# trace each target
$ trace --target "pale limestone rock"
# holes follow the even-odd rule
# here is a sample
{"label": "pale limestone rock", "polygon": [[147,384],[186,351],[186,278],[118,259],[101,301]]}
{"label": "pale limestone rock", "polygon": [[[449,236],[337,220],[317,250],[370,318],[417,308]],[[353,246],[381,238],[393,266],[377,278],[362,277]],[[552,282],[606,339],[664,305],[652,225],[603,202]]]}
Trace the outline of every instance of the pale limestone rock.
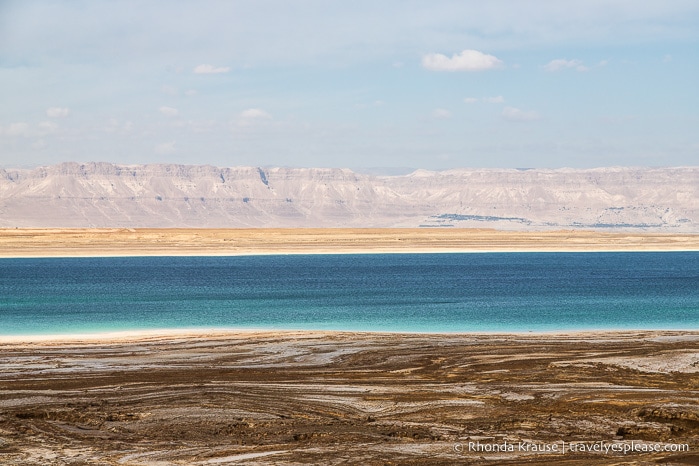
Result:
{"label": "pale limestone rock", "polygon": [[458,169],[436,172],[421,170],[402,176],[375,176],[357,173],[347,169],[230,167],[170,165],[117,165],[106,163],[65,163],[28,170],[0,169],[0,227],[410,227],[427,226],[480,227],[521,230],[574,228],[679,232],[699,232],[699,167],[566,169]]}

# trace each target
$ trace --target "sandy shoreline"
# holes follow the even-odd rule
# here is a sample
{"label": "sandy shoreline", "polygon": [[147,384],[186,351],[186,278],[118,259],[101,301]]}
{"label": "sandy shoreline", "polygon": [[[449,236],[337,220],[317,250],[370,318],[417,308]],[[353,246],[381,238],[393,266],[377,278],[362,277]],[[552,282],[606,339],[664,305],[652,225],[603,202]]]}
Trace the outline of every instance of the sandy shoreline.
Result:
{"label": "sandy shoreline", "polygon": [[354,335],[374,336],[378,338],[396,336],[414,336],[437,339],[448,338],[470,338],[474,337],[493,338],[522,338],[536,340],[549,338],[562,339],[576,339],[588,341],[595,341],[632,338],[639,335],[659,337],[683,335],[688,338],[699,337],[699,330],[666,329],[660,330],[637,329],[523,331],[476,331],[472,332],[372,331],[329,330],[259,329],[253,328],[196,328],[192,329],[165,329],[127,330],[83,333],[0,335],[0,345],[12,345],[32,347],[34,345],[74,345],[79,344],[94,345],[129,344],[186,339],[220,339],[244,337],[249,338],[321,338],[350,337]]}
{"label": "sandy shoreline", "polygon": [[461,252],[549,252],[604,251],[699,251],[699,235],[684,234],[630,233],[610,233],[587,231],[564,231],[518,232],[481,229],[355,229],[339,228],[335,229],[0,229],[0,257],[44,257],[197,255],[299,254]]}

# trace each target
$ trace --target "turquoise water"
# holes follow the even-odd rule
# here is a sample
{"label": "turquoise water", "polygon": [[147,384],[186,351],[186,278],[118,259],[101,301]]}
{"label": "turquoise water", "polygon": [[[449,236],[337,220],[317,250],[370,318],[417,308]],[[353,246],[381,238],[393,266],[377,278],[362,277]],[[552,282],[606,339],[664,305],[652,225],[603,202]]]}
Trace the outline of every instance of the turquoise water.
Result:
{"label": "turquoise water", "polygon": [[144,329],[203,328],[310,329],[438,332],[591,330],[600,329],[699,329],[699,252],[641,253],[535,253],[288,255],[221,257],[161,257],[0,259],[0,335],[73,333]]}

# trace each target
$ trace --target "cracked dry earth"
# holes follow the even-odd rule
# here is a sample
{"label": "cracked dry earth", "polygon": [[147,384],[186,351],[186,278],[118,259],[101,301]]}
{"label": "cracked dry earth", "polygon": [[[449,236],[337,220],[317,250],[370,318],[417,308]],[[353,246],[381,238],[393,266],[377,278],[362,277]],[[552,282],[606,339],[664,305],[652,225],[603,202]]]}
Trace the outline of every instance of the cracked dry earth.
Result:
{"label": "cracked dry earth", "polygon": [[[0,346],[0,465],[72,465],[371,464],[699,464],[699,333],[641,332],[553,335],[443,335],[281,332],[250,334],[214,334],[185,337],[145,337],[129,341],[4,343]],[[619,453],[592,453],[468,452],[467,443],[498,444],[505,442],[601,442],[608,444],[689,444],[689,452]]]}

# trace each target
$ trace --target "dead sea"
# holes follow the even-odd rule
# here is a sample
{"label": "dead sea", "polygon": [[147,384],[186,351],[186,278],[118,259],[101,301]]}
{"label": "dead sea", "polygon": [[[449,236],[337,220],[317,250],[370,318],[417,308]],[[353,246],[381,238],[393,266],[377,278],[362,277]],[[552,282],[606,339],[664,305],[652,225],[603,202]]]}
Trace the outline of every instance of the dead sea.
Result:
{"label": "dead sea", "polygon": [[[699,331],[660,331],[444,334],[300,331],[204,330],[200,329],[61,336],[7,336],[0,338],[0,462],[6,464],[343,464],[698,464],[699,455]],[[529,250],[697,250],[697,236],[598,234],[589,232],[517,233],[474,231],[275,230],[270,232],[249,230],[3,230],[0,235],[0,254],[4,257],[159,254],[242,254],[275,252]],[[607,445],[607,450],[596,451],[594,445]]]}

